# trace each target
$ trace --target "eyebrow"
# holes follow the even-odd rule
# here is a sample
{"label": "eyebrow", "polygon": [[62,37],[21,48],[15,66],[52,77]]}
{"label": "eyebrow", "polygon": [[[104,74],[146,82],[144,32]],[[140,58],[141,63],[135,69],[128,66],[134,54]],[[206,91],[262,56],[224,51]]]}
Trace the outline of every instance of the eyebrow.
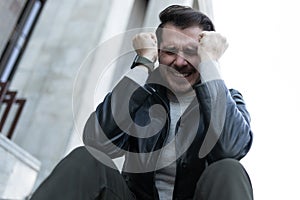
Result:
{"label": "eyebrow", "polygon": [[[194,45],[187,45],[185,46],[184,46],[182,50],[197,50],[198,48],[198,46]],[[163,45],[161,49],[164,50],[165,49],[166,50],[170,49],[174,49],[178,50],[179,48],[178,49],[175,45],[171,44],[173,45],[164,45],[166,46]]]}

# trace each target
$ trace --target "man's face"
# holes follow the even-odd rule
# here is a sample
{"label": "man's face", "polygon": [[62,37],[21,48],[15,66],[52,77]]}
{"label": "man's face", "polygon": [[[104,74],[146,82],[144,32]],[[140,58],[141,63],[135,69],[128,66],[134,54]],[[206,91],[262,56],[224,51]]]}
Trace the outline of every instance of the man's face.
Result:
{"label": "man's face", "polygon": [[197,26],[194,26],[183,29],[181,29],[171,24],[166,24],[163,29],[162,34],[162,38],[161,42],[159,46],[159,62],[161,66],[160,69],[162,76],[167,82],[171,88],[174,92],[179,93],[185,93],[192,89],[192,87],[195,83],[199,81],[200,75],[196,68],[197,68],[200,62],[200,58],[197,53],[198,47],[198,41],[199,35],[203,30]]}

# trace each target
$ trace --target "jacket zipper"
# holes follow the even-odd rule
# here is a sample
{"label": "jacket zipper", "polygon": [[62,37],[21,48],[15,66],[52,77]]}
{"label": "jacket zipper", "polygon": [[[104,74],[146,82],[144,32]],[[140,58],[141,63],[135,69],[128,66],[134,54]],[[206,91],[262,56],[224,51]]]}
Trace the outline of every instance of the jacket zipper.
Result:
{"label": "jacket zipper", "polygon": [[[164,106],[167,111],[167,127],[166,134],[162,147],[166,144],[167,139],[165,138],[168,138],[169,134],[170,124],[170,110],[169,106],[165,101],[165,100],[161,98],[157,91],[153,88],[151,88],[151,89],[153,93],[153,95],[154,95],[161,101],[163,106]],[[155,194],[154,198],[158,200],[159,200],[159,196],[158,191],[156,187],[155,176],[156,178],[156,171],[157,171],[155,167],[155,170],[153,174],[153,188],[154,186],[153,190],[155,191],[154,196]],[[161,155],[159,155],[158,160],[159,160]],[[156,165],[157,167],[157,163],[156,161]]]}

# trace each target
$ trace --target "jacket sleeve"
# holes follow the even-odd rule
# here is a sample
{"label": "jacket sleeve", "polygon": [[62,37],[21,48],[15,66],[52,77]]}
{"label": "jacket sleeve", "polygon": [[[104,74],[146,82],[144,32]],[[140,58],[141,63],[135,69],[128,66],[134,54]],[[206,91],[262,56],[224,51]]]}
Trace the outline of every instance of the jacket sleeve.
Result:
{"label": "jacket sleeve", "polygon": [[129,141],[131,137],[127,132],[127,128],[133,123],[132,116],[140,106],[150,94],[144,87],[140,87],[140,85],[128,77],[124,77],[116,86],[105,98],[102,103],[99,104],[95,112],[92,113],[86,123],[83,134],[83,141],[85,145],[95,148],[105,153],[112,158],[118,157],[122,156],[129,147]]}
{"label": "jacket sleeve", "polygon": [[223,80],[212,80],[195,86],[195,89],[200,106],[201,111],[203,114],[205,125],[206,134],[199,152],[199,157],[206,157],[209,163],[225,158],[232,158],[240,160],[242,158],[246,155],[250,148],[252,143],[252,132],[250,126],[250,116],[246,108],[242,95],[237,91],[232,89],[228,90]]}

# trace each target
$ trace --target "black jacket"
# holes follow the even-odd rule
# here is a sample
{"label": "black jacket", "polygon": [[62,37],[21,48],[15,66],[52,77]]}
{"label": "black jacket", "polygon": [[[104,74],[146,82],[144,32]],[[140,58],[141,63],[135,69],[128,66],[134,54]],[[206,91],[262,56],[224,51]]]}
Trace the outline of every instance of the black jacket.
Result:
{"label": "black jacket", "polygon": [[[126,155],[122,173],[129,187],[139,200],[149,200],[158,199],[158,194],[155,185],[155,170],[160,167],[158,161],[160,149],[167,145],[165,141],[168,136],[170,120],[169,111],[169,102],[166,96],[166,88],[159,75],[154,72],[144,87],[140,87],[137,83],[126,77],[119,82],[112,92],[107,95],[104,100],[91,115],[86,124],[83,137],[85,145],[95,148],[114,158]],[[176,161],[177,165],[173,199],[187,199],[192,198],[198,180],[202,173],[209,164],[218,160],[226,158],[240,159],[246,155],[250,148],[252,141],[252,133],[250,129],[250,117],[247,111],[241,94],[235,90],[228,90],[222,80],[214,80],[209,82],[196,84],[194,88],[197,98],[192,101],[177,123],[176,130],[176,152],[178,156]]]}

